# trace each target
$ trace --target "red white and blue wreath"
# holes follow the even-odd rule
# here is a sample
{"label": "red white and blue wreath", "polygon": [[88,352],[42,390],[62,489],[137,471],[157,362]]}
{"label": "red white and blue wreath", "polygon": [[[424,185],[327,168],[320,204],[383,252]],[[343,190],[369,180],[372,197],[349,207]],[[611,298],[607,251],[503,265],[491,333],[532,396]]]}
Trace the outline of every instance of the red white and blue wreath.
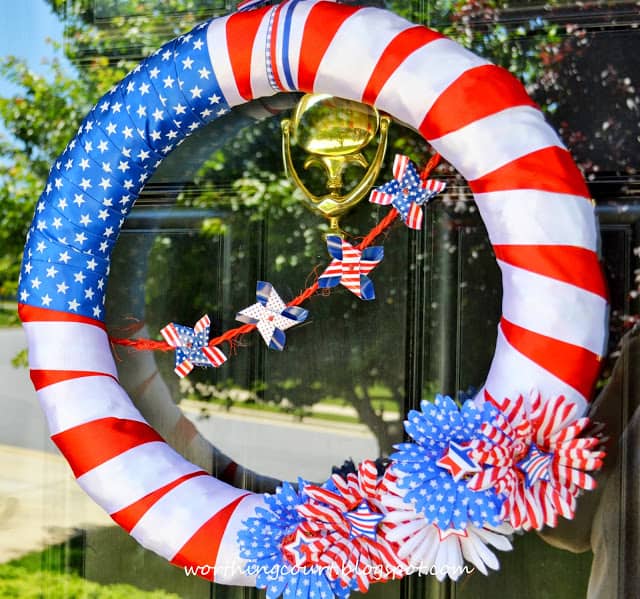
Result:
{"label": "red white and blue wreath", "polygon": [[[435,32],[383,10],[342,5],[327,0],[290,0],[271,7],[250,1],[242,11],[203,23],[160,48],[98,101],[52,169],[28,235],[20,279],[20,314],[28,337],[31,375],[55,442],[69,462],[79,484],[134,538],[175,565],[188,567],[214,582],[266,587],[268,597],[336,597],[420,570],[457,579],[466,561],[484,573],[499,566],[494,550],[510,550],[510,532],[555,526],[558,515],[572,518],[579,493],[596,485],[590,474],[603,463],[598,439],[584,435],[589,421],[584,417],[598,371],[606,334],[607,295],[597,253],[597,229],[588,189],[565,147],[513,76]],[[186,136],[238,105],[277,92],[324,92],[366,103],[413,127],[468,180],[502,272],[503,308],[494,358],[483,388],[461,405],[441,395],[407,415],[406,438],[384,466],[368,461],[335,474],[322,484],[285,483],[272,495],[252,494],[219,481],[181,457],[148,425],[119,384],[103,317],[110,258],[120,228],[143,186],[162,161]],[[372,191],[371,202],[392,207],[382,221],[356,246],[334,235],[327,238],[328,266],[311,286],[291,301],[283,300],[269,282],[257,282],[256,302],[236,314],[242,326],[209,340],[209,317],[203,317],[193,328],[171,323],[161,331],[165,341],[146,346],[176,350],[176,372],[183,377],[195,366],[224,367],[227,358],[220,346],[257,329],[270,348],[282,351],[290,328],[308,318],[302,304],[319,290],[342,286],[363,300],[375,299],[371,272],[384,256],[375,239],[399,218],[411,229],[420,229],[426,203],[444,187],[399,155],[394,162],[394,179]]]}

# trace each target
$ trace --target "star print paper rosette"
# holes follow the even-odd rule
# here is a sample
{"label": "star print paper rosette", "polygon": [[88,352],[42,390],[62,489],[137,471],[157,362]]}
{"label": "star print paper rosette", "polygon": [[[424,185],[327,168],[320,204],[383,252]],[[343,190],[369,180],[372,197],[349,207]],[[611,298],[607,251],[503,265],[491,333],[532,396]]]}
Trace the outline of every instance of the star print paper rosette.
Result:
{"label": "star print paper rosette", "polygon": [[402,577],[416,571],[454,580],[475,568],[485,574],[500,567],[495,550],[507,551],[512,548],[510,537],[515,530],[557,525],[557,515],[573,518],[576,498],[582,489],[591,489],[596,485],[588,472],[601,468],[603,455],[596,437],[580,437],[590,421],[577,416],[577,407],[560,395],[544,403],[537,393],[525,400],[522,396],[513,402],[506,400],[499,406],[487,401],[481,405],[470,399],[459,405],[449,397],[437,395],[433,402],[422,401],[420,411],[410,411],[404,427],[410,441],[398,444],[383,472],[371,461],[362,462],[354,473],[342,469],[321,486],[300,481],[297,492],[287,483],[266,501],[270,509],[262,510],[257,518],[249,519],[238,536],[249,568],[273,572],[284,571],[275,582],[259,576],[257,585],[266,588],[269,599],[301,591],[304,598],[315,584],[339,598],[353,591],[365,592],[371,583]]}

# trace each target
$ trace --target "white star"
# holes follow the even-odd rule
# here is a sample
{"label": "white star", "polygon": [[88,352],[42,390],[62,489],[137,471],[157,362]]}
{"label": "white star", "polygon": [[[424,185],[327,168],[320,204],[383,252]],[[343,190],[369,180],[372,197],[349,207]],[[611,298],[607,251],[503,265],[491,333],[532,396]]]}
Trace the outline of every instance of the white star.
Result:
{"label": "white star", "polygon": [[45,220],[40,219],[37,223],[37,229],[40,231],[42,231],[47,228]]}
{"label": "white star", "polygon": [[111,135],[116,133],[117,131],[117,127],[115,123],[109,123],[109,124],[106,129],[108,134]]}
{"label": "white star", "polygon": [[156,79],[158,76],[160,72],[160,70],[156,67],[154,67],[149,73],[151,79]]}
{"label": "white star", "polygon": [[126,161],[120,161],[118,166],[118,170],[121,170],[123,173],[129,169],[129,163]]}
{"label": "white star", "polygon": [[193,47],[195,50],[199,50],[202,49],[203,43],[204,42],[200,39],[199,39],[194,42]]}
{"label": "white star", "polygon": [[207,108],[200,113],[202,118],[207,118],[213,114],[213,111]]}
{"label": "white star", "polygon": [[154,141],[159,141],[157,140],[161,139],[161,135],[159,131],[152,131],[150,135],[151,135],[151,139]]}
{"label": "white star", "polygon": [[83,203],[84,205],[85,201],[82,195],[83,194],[74,194],[74,198],[73,203],[77,205],[79,208]]}
{"label": "white star", "polygon": [[75,242],[81,245],[87,240],[87,238],[84,232],[81,232],[75,235]]}
{"label": "white star", "polygon": [[91,152],[93,148],[92,143],[93,142],[87,141],[84,146],[85,152],[89,153],[90,152]]}
{"label": "white star", "polygon": [[61,283],[56,285],[57,289],[57,293],[66,294],[67,291],[69,287],[68,287],[64,281]]}
{"label": "white star", "polygon": [[83,171],[90,167],[90,164],[88,159],[84,158],[85,159],[81,159],[80,163],[80,167]]}
{"label": "white star", "polygon": [[25,290],[22,290],[20,295],[20,299],[23,303],[27,301],[30,294]]}
{"label": "white star", "polygon": [[106,210],[100,210],[98,216],[98,218],[104,221],[108,218],[108,211]]}
{"label": "white star", "polygon": [[114,103],[112,107],[112,111],[115,113],[119,113],[122,106],[123,105],[119,102],[115,103]]}
{"label": "white star", "polygon": [[108,101],[104,101],[100,106],[100,111],[102,112],[106,112],[109,108],[110,104]]}
{"label": "white star", "polygon": [[158,108],[156,108],[152,115],[156,122],[162,119],[163,117],[163,111]]}
{"label": "white star", "polygon": [[69,158],[65,164],[65,168],[66,170],[70,170],[73,166],[73,160]]}
{"label": "white star", "polygon": [[78,271],[80,272],[74,273],[74,281],[81,284],[83,283],[86,277],[82,271]]}
{"label": "white star", "polygon": [[135,186],[132,180],[128,179],[127,181],[126,179],[123,185],[126,190],[130,189]]}
{"label": "white star", "polygon": [[143,161],[149,158],[150,152],[141,149],[137,157],[138,158],[142,161]]}
{"label": "white star", "polygon": [[192,99],[195,98],[200,98],[203,90],[196,85],[193,88],[189,90],[192,95]]}
{"label": "white star", "polygon": [[127,91],[128,93],[132,93],[134,91],[135,87],[135,85],[133,81],[129,81],[129,82],[127,85]]}
{"label": "white star", "polygon": [[85,131],[88,132],[92,130],[93,126],[93,122],[91,121],[87,121],[85,124]]}
{"label": "white star", "polygon": [[218,95],[214,93],[213,95],[208,98],[210,104],[215,104],[219,103],[221,99]]}
{"label": "white star", "polygon": [[101,309],[97,306],[93,307],[93,313],[94,317],[99,318],[101,313]]}
{"label": "white star", "polygon": [[55,277],[58,272],[58,270],[53,266],[51,266],[46,269],[46,277],[49,278],[55,278]]}
{"label": "white star", "polygon": [[45,203],[42,201],[40,201],[37,206],[37,212],[40,213],[45,209]]}
{"label": "white star", "polygon": [[63,264],[67,264],[71,259],[69,253],[65,250],[65,251],[60,253],[59,256],[59,261],[65,263]]}
{"label": "white star", "polygon": [[30,274],[33,267],[32,266],[30,262],[27,262],[25,265],[24,269],[26,274]]}
{"label": "white star", "polygon": [[92,300],[95,294],[92,288],[89,288],[84,291],[85,297],[87,299]]}
{"label": "white star", "polygon": [[150,85],[147,83],[143,83],[139,86],[139,90],[142,96],[149,93]]}
{"label": "white star", "polygon": [[108,143],[106,140],[102,140],[98,145],[98,148],[101,153],[103,153],[108,150]]}
{"label": "white star", "polygon": [[104,172],[111,173],[112,171],[112,169],[109,162],[103,162],[102,165],[102,169]]}
{"label": "white star", "polygon": [[106,198],[102,200],[102,205],[109,207],[112,207],[113,205],[113,200],[110,198]]}
{"label": "white star", "polygon": [[86,266],[89,270],[94,271],[98,264],[92,257],[91,259],[87,261]]}
{"label": "white star", "polygon": [[107,227],[104,232],[103,235],[105,237],[110,237],[113,233],[113,227]]}
{"label": "white star", "polygon": [[223,108],[219,110],[218,110],[216,114],[219,116],[221,116],[227,113],[227,110]]}
{"label": "white star", "polygon": [[36,249],[37,252],[42,253],[47,249],[46,243],[43,241],[39,241],[41,242],[38,242]]}
{"label": "white star", "polygon": [[41,282],[38,277],[36,277],[31,281],[32,287],[32,288],[37,289],[39,289]]}
{"label": "white star", "polygon": [[75,298],[74,299],[68,302],[67,301],[69,310],[77,311],[78,308],[80,304],[77,302]]}
{"label": "white star", "polygon": [[199,73],[201,79],[206,79],[208,80],[210,73],[210,72],[206,67],[202,67],[204,68],[199,69],[198,73]]}
{"label": "white star", "polygon": [[172,88],[175,81],[174,79],[169,76],[167,76],[163,81],[164,85],[164,88]]}
{"label": "white star", "polygon": [[129,127],[125,127],[123,131],[123,134],[126,139],[132,138],[133,136],[133,129]]}
{"label": "white star", "polygon": [[123,156],[127,158],[131,158],[131,156],[132,150],[129,148],[124,148],[120,151],[122,151]]}
{"label": "white star", "polygon": [[178,134],[176,131],[170,130],[166,135],[167,138],[171,140],[178,136]]}
{"label": "white star", "polygon": [[53,220],[52,225],[56,230],[62,227],[61,217],[55,217]]}
{"label": "white star", "polygon": [[140,118],[146,116],[146,106],[140,104],[136,112]]}
{"label": "white star", "polygon": [[84,178],[82,178],[80,185],[83,189],[85,191],[86,191],[92,187],[90,179]]}
{"label": "white star", "polygon": [[103,253],[107,251],[108,247],[108,242],[106,241],[102,241],[99,247],[99,251]]}
{"label": "white star", "polygon": [[170,59],[172,54],[171,50],[166,50],[162,55],[162,60],[165,61],[169,60]]}
{"label": "white star", "polygon": [[105,191],[112,186],[109,179],[107,178],[101,178],[101,182],[100,182],[99,186],[103,188],[104,192]]}
{"label": "white star", "polygon": [[186,70],[190,70],[194,62],[190,57],[188,57],[183,60],[182,61],[183,68]]}
{"label": "white star", "polygon": [[63,185],[62,179],[60,178],[56,178],[55,181],[55,185],[56,189],[60,189]]}
{"label": "white star", "polygon": [[42,296],[41,301],[43,306],[49,306],[52,300],[52,299],[48,294],[44,294],[46,295]]}
{"label": "white star", "polygon": [[178,103],[175,107],[176,114],[181,115],[179,114],[184,114],[186,111],[186,106],[185,106],[180,103]]}
{"label": "white star", "polygon": [[88,226],[92,221],[89,214],[83,214],[80,219],[80,223],[85,226]]}

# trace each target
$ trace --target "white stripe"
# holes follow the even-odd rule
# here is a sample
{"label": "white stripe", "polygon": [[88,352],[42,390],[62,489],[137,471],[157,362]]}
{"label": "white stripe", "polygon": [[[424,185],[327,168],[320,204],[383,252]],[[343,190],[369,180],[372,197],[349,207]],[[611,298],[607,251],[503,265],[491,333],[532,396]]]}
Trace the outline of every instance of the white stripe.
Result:
{"label": "white stripe", "polygon": [[266,67],[266,61],[271,59],[266,56],[267,38],[267,32],[271,11],[267,11],[264,16],[258,29],[253,46],[252,52],[250,72],[252,94],[254,98],[258,98],[266,96],[270,96],[276,93],[272,88],[269,82]]}
{"label": "white stripe", "polygon": [[163,442],[155,441],[135,447],[101,464],[78,478],[77,482],[94,500],[110,514],[129,506],[147,495],[185,475],[202,469],[187,461]]}
{"label": "white stripe", "polygon": [[219,511],[245,492],[230,486],[209,476],[191,478],[170,491],[155,503],[142,517],[130,533],[142,545],[170,561],[199,529],[204,524]]}
{"label": "white stripe", "polygon": [[44,387],[38,391],[37,395],[45,413],[50,431],[52,435],[65,431],[71,428],[97,419],[109,417],[145,422],[139,411],[134,407],[126,393],[115,380],[110,377],[100,376],[82,377],[57,383]]}
{"label": "white stripe", "polygon": [[608,304],[602,297],[572,285],[498,261],[503,274],[503,316],[511,322],[534,332],[585,348],[599,355],[604,354],[607,329],[603,326]]}
{"label": "white stripe", "polygon": [[225,17],[213,20],[210,24],[207,33],[207,46],[212,67],[223,94],[230,106],[234,106],[246,103],[245,99],[241,96],[237,87],[231,63],[227,44],[226,25],[230,15]]}
{"label": "white stripe", "polygon": [[535,151],[554,146],[565,149],[560,138],[546,122],[541,112],[531,106],[516,106],[475,121],[465,127],[434,140],[429,140],[434,147],[446,160],[450,161],[467,180],[474,180],[523,156]]}
{"label": "white stripe", "polygon": [[[354,99],[360,99],[380,57],[390,42],[402,31],[416,26],[403,19],[374,8],[366,8],[358,11],[345,20],[336,34],[322,59],[317,72],[314,88],[321,92],[328,90],[340,90],[340,93]],[[376,35],[370,35],[373,30]]]}
{"label": "white stripe", "polygon": [[[377,107],[391,114],[397,119],[405,122],[417,129],[436,100],[449,85],[469,69],[490,63],[466,50],[450,39],[436,39],[410,54],[396,70],[384,85],[375,103]],[[480,149],[490,145],[490,138],[486,138]],[[484,151],[480,150],[469,153],[476,154]]]}
{"label": "white stripe", "polygon": [[598,245],[598,232],[592,203],[583,197],[566,194],[526,189],[490,192],[475,195],[475,199],[493,245],[567,245],[581,247],[597,252]]}
{"label": "white stripe", "polygon": [[[506,398],[513,400],[521,395],[527,396],[532,390],[542,393],[543,398],[562,395],[573,401],[578,405],[579,413],[583,413],[586,408],[587,403],[584,397],[575,389],[519,352],[512,346],[508,342],[499,328],[495,354],[485,385],[488,392],[500,403]],[[482,402],[483,396],[482,389],[476,397]]]}
{"label": "white stripe", "polygon": [[[309,14],[315,5],[322,0],[314,0],[300,2],[296,5],[293,11],[289,39],[289,49],[288,53],[291,76],[294,84],[294,89],[298,90],[298,74],[300,53],[305,24]],[[284,32],[284,28],[286,13],[288,9],[286,4],[281,11],[278,23],[278,46],[277,63],[278,73],[281,83],[286,87],[287,83],[282,62],[282,36]]]}
{"label": "white stripe", "polygon": [[105,331],[99,327],[84,323],[66,322],[46,322],[34,321],[23,324],[27,335],[29,351],[29,361],[31,369],[88,371],[106,373],[116,376],[117,372],[110,350],[109,340]]}
{"label": "white stripe", "polygon": [[244,574],[242,570],[247,561],[240,557],[237,539],[238,531],[244,527],[242,523],[251,517],[256,517],[256,507],[267,508],[262,494],[251,494],[241,500],[235,510],[232,517],[229,521],[221,540],[218,552],[218,558],[216,563],[215,582],[228,585],[255,586],[255,577]]}

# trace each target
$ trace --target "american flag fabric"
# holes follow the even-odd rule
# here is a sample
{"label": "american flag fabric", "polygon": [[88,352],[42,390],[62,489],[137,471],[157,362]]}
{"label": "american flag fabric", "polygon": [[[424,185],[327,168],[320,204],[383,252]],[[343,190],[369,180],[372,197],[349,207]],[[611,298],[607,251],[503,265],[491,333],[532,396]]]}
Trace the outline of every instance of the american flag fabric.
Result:
{"label": "american flag fabric", "polygon": [[196,324],[193,329],[180,324],[170,323],[159,331],[167,343],[172,347],[176,348],[176,361],[175,372],[181,378],[187,376],[195,366],[208,366],[219,367],[228,359],[225,355],[217,346],[208,346],[209,337],[210,319],[206,314]]}
{"label": "american flag fabric", "polygon": [[401,218],[409,228],[418,230],[422,229],[423,215],[423,207],[447,187],[444,182],[431,179],[423,180],[417,170],[414,163],[405,155],[397,154],[394,159],[393,171],[394,179],[371,191],[369,202],[380,205],[392,205],[398,212]]}
{"label": "american flag fabric", "polygon": [[362,300],[375,300],[375,293],[373,283],[367,275],[384,258],[384,251],[382,246],[375,246],[360,250],[352,246],[348,241],[337,235],[327,235],[326,240],[328,251],[333,260],[318,278],[318,287],[323,288],[331,288],[341,284]]}
{"label": "american flag fabric", "polygon": [[[500,402],[535,387],[544,399],[562,396],[584,414],[598,372],[606,334],[607,295],[597,253],[598,239],[594,212],[584,180],[563,144],[514,77],[436,32],[381,9],[346,6],[323,0],[290,0],[275,6],[258,7],[206,22],[163,46],[97,102],[62,155],[56,160],[36,210],[25,249],[19,289],[20,313],[28,338],[31,376],[48,420],[53,440],[68,460],[80,485],[126,530],[143,545],[177,565],[217,565],[200,575],[223,583],[254,584],[255,577],[232,565],[243,563],[236,535],[243,521],[264,507],[265,499],[218,482],[176,454],[144,420],[119,385],[104,321],[104,302],[112,250],[121,227],[140,190],[160,163],[186,136],[240,104],[281,91],[322,92],[367,103],[418,130],[433,147],[469,181],[503,275],[503,311],[494,359],[478,400]],[[555,497],[556,507],[571,506],[573,495],[565,490]],[[563,466],[553,477],[587,482]],[[580,418],[563,431],[579,429]],[[538,480],[528,491],[549,482]]]}
{"label": "american flag fabric", "polygon": [[282,351],[287,340],[284,331],[306,320],[309,311],[296,306],[287,306],[269,282],[258,281],[256,295],[258,302],[242,310],[236,314],[236,320],[249,324],[255,324],[263,339],[269,348]]}

